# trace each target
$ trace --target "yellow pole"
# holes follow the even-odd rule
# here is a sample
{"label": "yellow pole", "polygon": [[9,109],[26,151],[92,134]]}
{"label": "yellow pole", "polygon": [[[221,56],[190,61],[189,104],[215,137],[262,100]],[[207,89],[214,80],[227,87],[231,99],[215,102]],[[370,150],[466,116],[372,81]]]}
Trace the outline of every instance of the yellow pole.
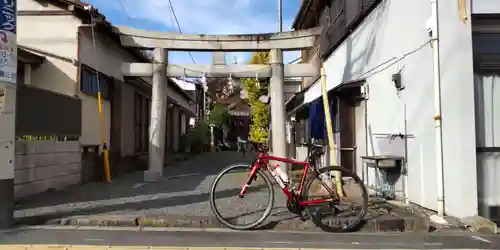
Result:
{"label": "yellow pole", "polygon": [[[105,133],[105,126],[103,113],[102,104],[102,100],[101,91],[99,87],[98,92],[98,109],[100,118],[101,136],[101,137],[103,148],[104,164],[105,176],[107,183],[111,183],[111,178],[109,160],[109,153],[106,140]],[[97,77],[99,77],[97,73]]]}
{"label": "yellow pole", "polygon": [[458,0],[458,5],[460,17],[465,25],[468,19],[467,8],[467,2],[464,0]]}
{"label": "yellow pole", "polygon": [[[326,124],[328,136],[329,147],[331,151],[332,160],[337,166],[337,152],[335,143],[334,139],[333,128],[333,124],[331,118],[331,114],[328,97],[326,85],[326,77],[324,68],[322,66],[321,71],[321,83],[323,102],[325,117]],[[343,197],[343,192],[341,180],[341,172],[337,170],[335,176],[336,182],[337,192],[340,197]]]}
{"label": "yellow pole", "polygon": [[96,24],[94,18],[94,14],[92,5],[90,5],[89,11],[91,11],[90,15],[91,19],[92,37],[93,51],[96,68],[96,79],[98,91],[97,95],[98,103],[98,110],[100,118],[101,135],[101,139],[103,147],[104,164],[105,176],[107,182],[111,184],[111,178],[109,160],[109,153],[105,135],[105,125],[102,106],[102,94],[101,90],[100,79],[97,65],[98,63],[97,56],[95,28]]}

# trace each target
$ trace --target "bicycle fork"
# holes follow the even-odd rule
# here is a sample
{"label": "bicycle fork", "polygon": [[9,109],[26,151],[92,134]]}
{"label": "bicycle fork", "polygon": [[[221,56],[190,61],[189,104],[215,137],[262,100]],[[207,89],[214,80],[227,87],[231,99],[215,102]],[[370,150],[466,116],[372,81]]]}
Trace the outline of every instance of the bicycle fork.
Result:
{"label": "bicycle fork", "polygon": [[256,173],[259,166],[258,163],[255,163],[252,167],[252,168],[248,177],[248,179],[244,185],[242,187],[240,192],[238,196],[241,198],[244,198],[246,192],[251,183],[256,179]]}

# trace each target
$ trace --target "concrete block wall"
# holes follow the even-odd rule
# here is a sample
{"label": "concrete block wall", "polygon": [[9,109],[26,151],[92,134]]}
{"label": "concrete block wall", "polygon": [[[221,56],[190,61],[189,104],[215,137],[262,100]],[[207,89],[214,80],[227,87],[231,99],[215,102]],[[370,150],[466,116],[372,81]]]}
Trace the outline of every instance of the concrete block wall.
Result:
{"label": "concrete block wall", "polygon": [[53,141],[47,140],[45,141],[16,141],[15,176],[15,198],[17,199],[41,193],[50,189],[58,189],[77,184],[81,182],[81,170],[82,166],[81,147],[79,141]]}

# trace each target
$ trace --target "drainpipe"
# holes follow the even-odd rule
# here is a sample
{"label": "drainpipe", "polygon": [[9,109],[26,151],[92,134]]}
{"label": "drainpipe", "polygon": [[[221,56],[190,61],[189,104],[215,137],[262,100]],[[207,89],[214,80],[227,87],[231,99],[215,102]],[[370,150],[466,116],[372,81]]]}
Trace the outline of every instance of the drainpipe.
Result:
{"label": "drainpipe", "polygon": [[445,203],[444,195],[443,154],[441,116],[441,87],[440,64],[439,32],[439,20],[438,15],[439,11],[438,6],[438,0],[431,0],[432,13],[431,20],[431,28],[430,32],[431,38],[431,44],[433,52],[433,69],[434,89],[435,127],[435,132],[436,136],[435,140],[436,146],[436,156],[437,178],[437,186],[438,198],[437,196],[438,207],[437,211],[439,216],[443,216],[445,214],[445,210],[444,201]]}

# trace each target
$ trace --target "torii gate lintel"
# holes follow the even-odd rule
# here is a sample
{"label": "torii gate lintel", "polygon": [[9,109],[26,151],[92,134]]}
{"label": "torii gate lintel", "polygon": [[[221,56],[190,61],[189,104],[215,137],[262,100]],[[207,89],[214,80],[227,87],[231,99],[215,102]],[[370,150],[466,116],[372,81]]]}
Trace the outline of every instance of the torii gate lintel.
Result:
{"label": "torii gate lintel", "polygon": [[269,51],[272,49],[279,49],[285,51],[299,50],[315,46],[316,37],[321,33],[321,27],[317,27],[309,29],[296,31],[272,33],[233,35],[209,35],[199,34],[195,35],[167,32],[150,31],[135,29],[129,27],[115,26],[114,29],[115,33],[120,36],[122,46],[154,49],[159,48],[167,49],[170,51],[212,51],[238,52]]}

